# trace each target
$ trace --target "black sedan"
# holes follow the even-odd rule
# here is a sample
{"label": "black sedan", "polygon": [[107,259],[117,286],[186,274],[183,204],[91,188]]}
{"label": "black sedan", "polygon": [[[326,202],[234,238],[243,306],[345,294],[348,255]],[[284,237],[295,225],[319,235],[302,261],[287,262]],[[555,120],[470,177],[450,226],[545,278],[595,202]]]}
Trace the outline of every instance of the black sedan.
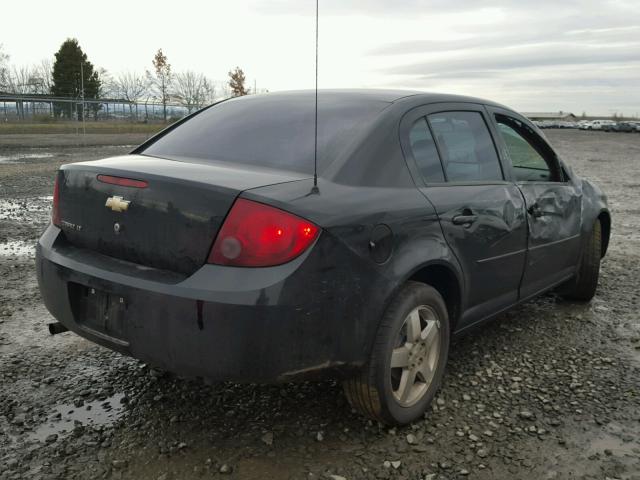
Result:
{"label": "black sedan", "polygon": [[476,98],[414,92],[353,90],[319,92],[316,151],[314,92],[293,92],[250,96],[221,102],[179,121],[125,156],[62,166],[56,177],[52,222],[37,244],[37,273],[44,303],[59,323],[50,324],[52,333],[70,330],[97,343],[168,371],[215,380],[270,382],[329,375],[343,380],[347,398],[358,411],[382,422],[402,424],[422,416],[443,379],[451,335],[463,332],[518,304],[557,286],[566,297],[588,302],[596,291],[600,261],[607,249],[611,222],[605,195],[592,183],[576,176],[528,119],[503,106]]}

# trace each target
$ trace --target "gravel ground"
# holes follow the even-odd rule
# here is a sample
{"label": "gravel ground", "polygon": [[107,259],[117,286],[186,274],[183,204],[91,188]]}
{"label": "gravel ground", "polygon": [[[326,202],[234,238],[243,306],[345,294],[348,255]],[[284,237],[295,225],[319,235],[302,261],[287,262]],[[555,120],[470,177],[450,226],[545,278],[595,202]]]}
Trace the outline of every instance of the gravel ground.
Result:
{"label": "gravel ground", "polygon": [[560,130],[547,132],[552,142],[578,173],[597,181],[609,195],[613,214],[613,234],[609,252],[603,263],[598,296],[589,304],[570,304],[550,294],[515,309],[453,343],[444,387],[426,418],[404,428],[390,429],[365,420],[350,411],[339,385],[333,382],[265,386],[225,384],[211,385],[164,376],[137,361],[117,355],[69,333],[50,337],[44,326],[52,319],[40,302],[33,264],[33,244],[47,224],[53,173],[59,164],[127,152],[125,146],[41,147],[0,142],[0,480],[29,478],[58,479],[126,478],[160,480],[195,478],[282,479],[550,479],[640,479],[640,333],[638,280],[640,273],[640,135]]}

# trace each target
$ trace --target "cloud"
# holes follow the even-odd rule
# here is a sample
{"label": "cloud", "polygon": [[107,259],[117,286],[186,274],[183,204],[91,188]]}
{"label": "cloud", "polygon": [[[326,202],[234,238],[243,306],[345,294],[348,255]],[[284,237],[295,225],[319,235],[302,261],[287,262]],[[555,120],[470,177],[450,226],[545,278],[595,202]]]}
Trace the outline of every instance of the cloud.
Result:
{"label": "cloud", "polygon": [[[442,14],[467,12],[471,10],[494,8],[507,9],[512,12],[521,11],[540,11],[547,8],[551,17],[560,8],[588,9],[602,5],[602,1],[590,0],[564,0],[559,8],[557,0],[538,0],[534,2],[516,2],[509,0],[406,0],[399,1],[378,0],[319,0],[319,9],[322,15],[341,15],[398,16],[423,17]],[[259,0],[254,3],[254,8],[265,14],[279,15],[284,14],[315,15],[315,0]]]}
{"label": "cloud", "polygon": [[619,26],[603,29],[582,29],[570,31],[563,30],[567,25],[555,25],[539,25],[531,31],[512,31],[501,29],[488,32],[482,32],[467,38],[447,41],[438,39],[403,41],[379,46],[370,50],[367,54],[375,56],[390,56],[423,53],[454,52],[464,50],[472,50],[491,47],[500,48],[512,48],[518,46],[543,43],[547,43],[551,40],[559,42],[566,42],[568,47],[576,43],[584,45],[599,45],[615,43],[627,44],[640,37],[640,25],[629,25]]}
{"label": "cloud", "polygon": [[[319,0],[319,11],[325,15],[391,15],[395,16],[423,14],[432,14],[437,12],[454,11],[471,8],[477,6],[479,2],[475,0],[459,0],[455,2],[448,0],[404,0],[397,2],[385,0]],[[262,13],[273,15],[289,14],[304,15],[315,15],[315,0],[267,0],[255,2],[255,7]],[[505,0],[501,1],[490,1],[480,2],[484,5],[504,4],[509,2]]]}
{"label": "cloud", "polygon": [[[384,86],[442,91],[490,98],[526,110],[551,110],[624,111],[635,114],[640,108],[640,93],[637,88],[640,83],[640,11],[636,2],[621,0],[542,2],[461,2],[455,2],[444,12],[449,16],[432,19],[424,15],[425,28],[412,35],[408,33],[396,41],[388,41],[373,45],[367,51]],[[432,2],[419,2],[424,6]]]}
{"label": "cloud", "polygon": [[454,74],[452,73],[477,74],[483,72],[528,68],[574,65],[587,65],[633,63],[640,62],[640,43],[622,47],[595,47],[557,43],[551,43],[505,49],[491,49],[474,51],[474,55],[459,55],[422,61],[410,64],[384,68],[385,73],[397,75],[416,75],[428,78]]}

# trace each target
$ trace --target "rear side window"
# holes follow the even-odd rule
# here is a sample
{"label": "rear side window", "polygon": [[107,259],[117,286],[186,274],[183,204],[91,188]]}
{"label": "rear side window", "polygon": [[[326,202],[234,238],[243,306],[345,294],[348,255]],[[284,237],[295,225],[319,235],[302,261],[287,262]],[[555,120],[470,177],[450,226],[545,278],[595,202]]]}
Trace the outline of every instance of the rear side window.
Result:
{"label": "rear side window", "polygon": [[[214,162],[218,161],[274,168],[312,174],[314,161],[314,140],[315,98],[312,93],[282,95],[276,94],[257,95],[228,100],[204,110],[158,139],[142,151],[142,154],[178,160],[196,159],[202,162]],[[318,103],[318,166],[320,172],[350,145],[358,135],[390,103],[372,99],[366,96],[334,95],[320,93]]]}
{"label": "rear side window", "polygon": [[504,180],[497,153],[492,139],[482,115],[478,112],[461,112],[445,112],[429,115],[428,120],[438,145],[446,176],[448,181],[491,181]]}
{"label": "rear side window", "polygon": [[553,153],[546,147],[543,142],[533,130],[521,121],[508,116],[497,114],[496,118],[498,129],[504,141],[512,163],[514,175],[517,181],[562,181],[562,173]]}
{"label": "rear side window", "polygon": [[444,182],[445,180],[441,162],[439,158],[437,149],[425,118],[421,118],[415,122],[410,131],[409,135],[411,151],[416,163],[418,169],[426,182]]}

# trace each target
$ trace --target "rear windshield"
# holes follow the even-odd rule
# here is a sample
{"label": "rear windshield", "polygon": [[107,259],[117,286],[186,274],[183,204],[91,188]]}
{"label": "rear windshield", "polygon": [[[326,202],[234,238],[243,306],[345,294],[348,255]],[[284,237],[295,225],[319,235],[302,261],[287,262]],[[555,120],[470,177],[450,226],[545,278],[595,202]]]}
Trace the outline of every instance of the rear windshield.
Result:
{"label": "rear windshield", "polygon": [[[200,161],[215,162],[220,161],[261,166],[312,174],[314,157],[314,93],[306,93],[284,95],[274,94],[250,96],[228,100],[204,110],[152,143],[140,153],[147,155],[180,160],[196,159]],[[357,134],[383,110],[389,103],[362,96],[324,94],[320,91],[318,103],[318,166],[320,172],[343,150],[347,147]]]}

